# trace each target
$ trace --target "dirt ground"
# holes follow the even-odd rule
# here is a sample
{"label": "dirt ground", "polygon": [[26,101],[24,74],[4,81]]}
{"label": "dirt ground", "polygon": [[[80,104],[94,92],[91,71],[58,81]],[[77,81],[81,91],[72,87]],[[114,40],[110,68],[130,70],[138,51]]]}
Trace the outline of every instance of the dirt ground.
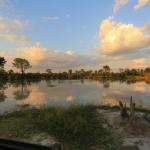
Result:
{"label": "dirt ground", "polygon": [[107,121],[109,127],[113,128],[115,132],[116,132],[123,138],[123,142],[124,148],[126,150],[150,150],[150,115],[143,113],[139,113],[139,112],[135,114],[134,120],[122,120],[120,116],[120,112],[119,111],[105,110],[98,109],[98,112],[103,114],[104,117]]}

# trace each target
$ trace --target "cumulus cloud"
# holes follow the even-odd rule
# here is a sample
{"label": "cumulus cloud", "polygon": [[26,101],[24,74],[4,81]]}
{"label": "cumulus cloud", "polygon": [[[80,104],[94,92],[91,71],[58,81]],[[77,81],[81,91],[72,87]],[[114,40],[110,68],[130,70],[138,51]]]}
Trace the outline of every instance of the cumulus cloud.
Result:
{"label": "cumulus cloud", "polygon": [[143,28],[142,28],[144,32],[150,32],[150,22],[149,22],[145,24]]}
{"label": "cumulus cloud", "polygon": [[27,59],[34,65],[38,64],[38,62],[43,60],[47,57],[47,53],[48,53],[46,48],[41,47],[40,44],[39,45],[38,43],[30,47],[18,48],[17,51],[19,56]]}
{"label": "cumulus cloud", "polygon": [[24,25],[28,24],[28,21],[26,21],[19,19],[9,20],[3,17],[0,17],[0,39],[2,39],[12,41],[16,41],[25,42],[27,41],[27,37],[21,33],[22,29],[24,26]]}
{"label": "cumulus cloud", "polygon": [[71,50],[63,52],[52,50],[45,48],[40,44],[35,44],[35,45],[27,47],[17,49],[17,55],[20,57],[28,59],[33,67],[32,69],[45,71],[45,69],[50,68],[54,70],[65,70],[70,68],[74,69],[79,68],[86,66],[94,66],[100,63],[100,60],[97,58],[86,55],[82,55],[77,53],[76,52]]}
{"label": "cumulus cloud", "polygon": [[99,34],[100,38],[100,49],[101,53],[108,56],[109,55],[113,55],[115,54],[116,56],[122,54],[132,53],[140,49],[144,48],[148,48],[150,45],[150,35],[146,34],[144,30],[140,27],[138,27],[132,24],[127,24],[115,21],[112,17],[106,18],[108,19],[103,20],[100,26],[100,30]]}
{"label": "cumulus cloud", "polygon": [[115,3],[113,7],[113,12],[116,13],[117,13],[120,8],[128,4],[129,0],[115,0]]}
{"label": "cumulus cloud", "polygon": [[116,57],[112,56],[114,57],[108,55],[102,54],[100,58],[102,62],[105,62],[110,60],[113,61],[119,61],[125,58],[122,57],[124,56],[114,56]]}
{"label": "cumulus cloud", "polygon": [[144,58],[137,58],[139,59],[134,59],[132,62],[132,63],[131,67],[136,68],[143,68],[147,66],[146,63],[146,59]]}
{"label": "cumulus cloud", "polygon": [[137,10],[141,8],[147,4],[150,0],[138,0],[137,4],[134,6],[134,9]]}

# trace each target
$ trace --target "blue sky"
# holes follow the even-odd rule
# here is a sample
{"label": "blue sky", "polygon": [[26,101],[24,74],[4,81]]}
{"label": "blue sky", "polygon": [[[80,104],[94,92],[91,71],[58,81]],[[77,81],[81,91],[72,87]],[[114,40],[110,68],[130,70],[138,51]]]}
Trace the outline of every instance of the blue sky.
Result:
{"label": "blue sky", "polygon": [[[69,55],[68,63],[73,63],[72,66],[63,65],[64,69],[69,67],[80,68],[84,66],[88,68],[98,67],[104,64],[112,64],[112,68],[122,67],[126,67],[117,65],[124,62],[128,63],[132,60],[139,61],[145,65],[147,65],[146,54],[148,54],[149,42],[149,37],[144,37],[145,33],[149,35],[149,31],[140,33],[140,31],[135,33],[143,38],[145,43],[143,46],[139,45],[132,48],[136,49],[142,49],[142,53],[147,53],[141,56],[141,52],[133,52],[131,48],[127,46],[124,42],[128,41],[129,42],[128,45],[132,45],[131,40],[127,40],[119,45],[125,45],[123,48],[114,46],[114,43],[118,45],[120,34],[125,39],[131,39],[135,37],[135,34],[131,37],[124,35],[123,30],[118,30],[119,23],[123,23],[121,26],[129,31],[125,25],[130,24],[134,25],[135,28],[130,27],[131,30],[142,28],[150,22],[150,5],[149,0],[143,0],[143,4],[139,4],[136,10],[134,7],[139,3],[138,0],[69,0],[0,0],[0,13],[2,18],[1,24],[5,25],[16,26],[8,30],[11,34],[11,38],[5,31],[0,38],[0,54],[8,54],[10,61],[14,58],[10,56],[14,53],[16,57],[22,57],[29,54],[30,57],[36,57],[35,55],[28,52],[28,48],[36,54],[36,47],[41,48],[38,52],[43,56],[37,56],[37,60],[33,63],[36,71],[41,69],[40,67],[47,61],[52,61],[45,57],[45,55],[51,55],[49,53],[57,51],[64,57],[68,58],[68,53]],[[102,32],[100,28],[103,22],[106,24],[105,19],[113,26],[113,30],[109,30],[109,33],[117,34],[116,40],[114,40],[112,45],[112,41],[107,40],[110,34],[105,34],[105,41],[101,44],[102,38],[100,35]],[[80,59],[85,59],[84,63],[76,65],[76,59],[77,55]],[[59,62],[59,53],[54,55],[58,58],[51,63]],[[116,13],[113,9],[117,2],[119,5]],[[20,41],[20,36],[25,36],[28,40]],[[12,34],[17,34],[17,40],[12,38]],[[115,48],[109,50],[108,46],[106,43]],[[22,49],[24,50],[18,53],[18,49]],[[113,22],[117,22],[114,27]],[[53,68],[57,70],[57,65]],[[119,51],[117,48],[124,49]],[[41,52],[44,48],[46,50],[42,51],[47,54]],[[117,36],[119,31],[119,37]],[[64,62],[65,59],[60,62]],[[119,61],[121,57],[122,61]],[[59,70],[62,67],[58,67]],[[13,20],[14,24],[12,24]],[[53,53],[50,57],[52,57]],[[16,24],[17,19],[17,26]]]}

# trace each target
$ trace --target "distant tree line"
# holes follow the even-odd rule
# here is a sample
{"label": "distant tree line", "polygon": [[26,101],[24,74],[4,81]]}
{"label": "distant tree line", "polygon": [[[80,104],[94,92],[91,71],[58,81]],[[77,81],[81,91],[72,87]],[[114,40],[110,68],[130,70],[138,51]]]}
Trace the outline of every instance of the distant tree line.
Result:
{"label": "distant tree line", "polygon": [[8,79],[14,80],[18,80],[23,78],[36,80],[47,79],[53,79],[51,80],[60,79],[71,79],[69,80],[76,79],[118,79],[134,78],[137,79],[134,77],[139,77],[149,79],[150,77],[150,67],[148,67],[144,69],[124,69],[120,68],[118,72],[113,72],[111,68],[107,65],[104,65],[101,69],[97,70],[86,70],[82,69],[73,71],[72,69],[67,70],[69,71],[59,72],[58,73],[51,71],[53,70],[49,68],[45,70],[45,73],[31,73],[27,72],[26,74],[26,70],[32,67],[29,61],[25,59],[21,58],[15,58],[12,63],[12,66],[19,70],[19,73],[12,70],[5,71],[5,65],[7,62],[5,58],[4,57],[0,57],[0,78],[3,79],[7,78]]}

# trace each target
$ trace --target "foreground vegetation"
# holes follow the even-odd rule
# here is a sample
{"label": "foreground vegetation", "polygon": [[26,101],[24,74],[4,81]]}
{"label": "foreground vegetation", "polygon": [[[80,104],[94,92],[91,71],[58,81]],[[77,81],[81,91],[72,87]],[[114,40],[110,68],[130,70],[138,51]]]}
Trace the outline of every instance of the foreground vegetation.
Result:
{"label": "foreground vegetation", "polygon": [[121,149],[121,142],[115,134],[111,130],[106,127],[104,127],[105,121],[100,114],[97,113],[95,107],[91,106],[71,106],[67,108],[52,108],[30,109],[23,109],[18,112],[18,111],[0,116],[0,133],[1,137],[11,138],[16,139],[22,139],[29,138],[33,135],[39,133],[46,133],[53,137],[63,145],[67,146],[69,150],[70,149],[74,150],[83,149],[83,150],[87,149],[92,150],[99,149],[110,150],[117,149],[117,150]]}

